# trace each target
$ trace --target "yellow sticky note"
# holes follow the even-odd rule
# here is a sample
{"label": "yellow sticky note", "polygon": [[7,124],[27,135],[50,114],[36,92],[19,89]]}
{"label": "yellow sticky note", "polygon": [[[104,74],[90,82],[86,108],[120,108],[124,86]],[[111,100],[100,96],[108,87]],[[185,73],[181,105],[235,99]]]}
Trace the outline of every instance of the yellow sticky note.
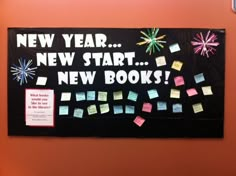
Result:
{"label": "yellow sticky note", "polygon": [[171,89],[170,96],[170,98],[174,98],[179,99],[180,97],[180,90],[175,89]]}
{"label": "yellow sticky note", "polygon": [[109,106],[108,104],[101,104],[100,107],[100,112],[101,114],[108,113],[110,111]]}
{"label": "yellow sticky note", "polygon": [[213,95],[212,89],[211,86],[204,86],[203,88],[202,86],[202,91],[205,96],[208,95]]}
{"label": "yellow sticky note", "polygon": [[99,91],[98,94],[98,101],[107,101],[107,92],[105,92]]}
{"label": "yellow sticky note", "polygon": [[179,71],[182,69],[183,63],[180,61],[174,61],[172,64],[171,68],[176,70]]}
{"label": "yellow sticky note", "polygon": [[97,113],[97,110],[96,105],[91,105],[87,107],[88,115],[92,115]]}
{"label": "yellow sticky note", "polygon": [[155,59],[157,67],[164,66],[166,65],[166,61],[165,56],[160,56]]}
{"label": "yellow sticky note", "polygon": [[123,95],[122,91],[116,91],[118,92],[113,92],[113,99],[116,100],[122,100],[123,99]]}
{"label": "yellow sticky note", "polygon": [[203,108],[201,103],[196,103],[198,104],[193,104],[192,106],[194,113],[198,113],[203,111]]}

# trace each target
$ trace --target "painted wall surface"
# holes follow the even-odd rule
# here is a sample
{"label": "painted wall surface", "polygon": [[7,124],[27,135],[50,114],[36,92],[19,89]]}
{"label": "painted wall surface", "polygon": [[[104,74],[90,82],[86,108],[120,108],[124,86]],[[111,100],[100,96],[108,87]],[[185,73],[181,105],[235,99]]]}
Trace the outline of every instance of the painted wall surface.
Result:
{"label": "painted wall surface", "polygon": [[[130,175],[141,176],[174,176],[178,175],[185,176],[207,176],[211,175],[216,176],[236,176],[236,107],[236,83],[235,79],[236,71],[235,67],[236,63],[236,47],[235,43],[236,35],[236,16],[231,9],[231,0],[200,0],[196,1],[184,0],[101,0],[43,0],[39,1],[29,0],[0,0],[0,7],[0,99],[0,176],[62,176],[66,175],[71,176],[111,176]],[[222,139],[131,139],[118,139],[106,138],[102,139],[90,138],[52,138],[38,137],[34,138],[26,137],[7,137],[7,28],[10,27],[164,27],[175,28],[179,27],[184,28],[226,28],[226,64],[225,97],[225,137]]]}

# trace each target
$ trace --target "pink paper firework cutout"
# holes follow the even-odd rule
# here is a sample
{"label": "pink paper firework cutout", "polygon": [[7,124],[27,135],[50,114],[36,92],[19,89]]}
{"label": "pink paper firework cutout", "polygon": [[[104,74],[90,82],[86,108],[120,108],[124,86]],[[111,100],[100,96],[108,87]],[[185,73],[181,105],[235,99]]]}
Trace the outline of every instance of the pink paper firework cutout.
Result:
{"label": "pink paper firework cutout", "polygon": [[199,54],[203,56],[207,56],[208,59],[211,56],[209,55],[214,55],[216,51],[216,48],[219,44],[219,42],[217,42],[217,35],[216,35],[209,30],[206,35],[204,39],[202,32],[196,34],[196,35],[193,39],[195,40],[190,42],[194,47],[194,52],[195,54]]}

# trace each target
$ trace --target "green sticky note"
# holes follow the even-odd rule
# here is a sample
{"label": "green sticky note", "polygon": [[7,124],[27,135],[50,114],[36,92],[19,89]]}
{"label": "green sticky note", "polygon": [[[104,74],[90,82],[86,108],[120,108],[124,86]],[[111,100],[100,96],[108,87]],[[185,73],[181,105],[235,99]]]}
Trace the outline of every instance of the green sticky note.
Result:
{"label": "green sticky note", "polygon": [[107,101],[107,92],[105,92],[99,91],[98,94],[98,101]]}
{"label": "green sticky note", "polygon": [[113,92],[113,99],[116,100],[122,100],[123,99],[123,95],[122,91],[115,91],[117,92]]}
{"label": "green sticky note", "polygon": [[97,114],[97,110],[96,105],[91,105],[87,107],[88,115],[90,115]]}
{"label": "green sticky note", "polygon": [[59,115],[68,115],[69,113],[69,106],[59,106]]}
{"label": "green sticky note", "polygon": [[128,97],[127,99],[135,102],[137,101],[138,95],[136,92],[130,91],[129,90]]}
{"label": "green sticky note", "polygon": [[109,104],[105,103],[107,104],[101,104],[100,107],[100,112],[101,114],[108,113],[110,111],[109,106]]}
{"label": "green sticky note", "polygon": [[128,114],[134,114],[135,112],[135,107],[130,105],[126,105],[125,108],[125,113]]}
{"label": "green sticky note", "polygon": [[75,108],[74,111],[74,112],[73,116],[78,118],[82,118],[83,116],[83,114],[84,110],[79,108]]}

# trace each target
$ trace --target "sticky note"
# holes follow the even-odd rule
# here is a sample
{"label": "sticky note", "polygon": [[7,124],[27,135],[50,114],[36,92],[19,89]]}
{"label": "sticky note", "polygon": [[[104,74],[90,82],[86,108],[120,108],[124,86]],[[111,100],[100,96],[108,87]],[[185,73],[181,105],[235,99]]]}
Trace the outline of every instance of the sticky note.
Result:
{"label": "sticky note", "polygon": [[73,116],[78,118],[82,118],[83,116],[83,114],[84,110],[79,108],[75,108],[74,111],[74,112]]}
{"label": "sticky note", "polygon": [[87,101],[94,101],[96,98],[96,92],[94,91],[87,91]]}
{"label": "sticky note", "polygon": [[185,84],[183,76],[178,76],[174,78],[175,86],[180,86]]}
{"label": "sticky note", "polygon": [[149,98],[149,99],[153,99],[159,97],[159,95],[156,89],[152,89],[147,91]]}
{"label": "sticky note", "polygon": [[134,114],[135,112],[135,107],[130,105],[126,105],[125,108],[125,113],[128,114]]}
{"label": "sticky note", "polygon": [[76,101],[82,101],[86,100],[85,93],[86,92],[77,92],[76,95]]}
{"label": "sticky note", "polygon": [[138,95],[136,92],[130,91],[129,90],[128,97],[127,99],[135,102],[137,101]]}
{"label": "sticky note", "polygon": [[59,115],[68,115],[69,113],[69,106],[59,106]]}
{"label": "sticky note", "polygon": [[171,89],[170,94],[170,98],[176,98],[176,99],[180,98],[180,91],[176,89]]}
{"label": "sticky note", "polygon": [[170,53],[171,52],[172,53],[180,51],[180,48],[178,43],[176,43],[169,46]]}
{"label": "sticky note", "polygon": [[163,101],[158,101],[157,104],[157,110],[160,111],[167,110],[167,103]]}
{"label": "sticky note", "polygon": [[145,119],[140,116],[136,116],[136,117],[133,122],[138,126],[140,127],[144,124],[145,120]]}
{"label": "sticky note", "polygon": [[198,104],[193,104],[192,106],[194,113],[198,113],[203,111],[203,108],[201,103],[196,103]]}
{"label": "sticky note", "polygon": [[47,77],[38,77],[37,80],[36,85],[41,85],[42,86],[46,85],[47,81]]}
{"label": "sticky note", "polygon": [[98,94],[98,101],[107,101],[107,92],[105,92],[99,91]]}
{"label": "sticky note", "polygon": [[123,113],[123,109],[122,105],[115,105],[114,104],[113,109],[114,114],[122,114]]}
{"label": "sticky note", "polygon": [[196,89],[195,88],[191,88],[186,90],[188,96],[190,97],[196,95],[198,95],[198,93]]}
{"label": "sticky note", "polygon": [[100,107],[100,112],[101,114],[108,113],[110,111],[109,106],[109,104],[107,103],[105,104],[101,104]]}
{"label": "sticky note", "polygon": [[115,91],[117,92],[113,92],[113,99],[116,100],[122,100],[123,99],[123,95],[122,91]]}
{"label": "sticky note", "polygon": [[152,109],[152,104],[148,103],[144,103],[142,109],[143,112],[146,112],[151,113]]}
{"label": "sticky note", "polygon": [[171,68],[175,70],[180,71],[182,69],[183,63],[180,61],[174,61],[172,64]]}
{"label": "sticky note", "polygon": [[162,56],[158,57],[155,59],[157,67],[165,66],[166,64],[166,60],[165,56]]}
{"label": "sticky note", "polygon": [[70,101],[71,99],[71,93],[69,92],[62,92],[61,95],[61,101]]}
{"label": "sticky note", "polygon": [[213,95],[212,89],[211,86],[204,86],[203,88],[202,86],[202,91],[205,96],[209,95]]}
{"label": "sticky note", "polygon": [[182,108],[182,104],[176,103],[178,104],[174,104],[173,103],[172,108],[173,113],[182,113],[183,112]]}
{"label": "sticky note", "polygon": [[194,76],[194,78],[196,83],[199,83],[205,81],[205,79],[203,73],[201,73]]}
{"label": "sticky note", "polygon": [[87,107],[88,116],[89,115],[97,114],[97,110],[96,105],[91,105]]}

